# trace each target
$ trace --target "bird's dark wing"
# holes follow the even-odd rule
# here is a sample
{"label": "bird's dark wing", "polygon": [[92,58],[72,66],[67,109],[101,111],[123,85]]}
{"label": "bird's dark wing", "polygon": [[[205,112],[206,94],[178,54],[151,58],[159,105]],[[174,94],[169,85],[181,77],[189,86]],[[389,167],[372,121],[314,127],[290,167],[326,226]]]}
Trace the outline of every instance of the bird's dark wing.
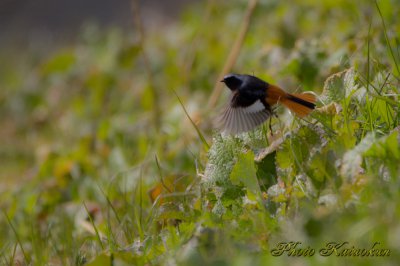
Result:
{"label": "bird's dark wing", "polygon": [[225,108],[222,113],[217,120],[217,127],[221,129],[223,133],[233,134],[237,134],[249,131],[253,129],[264,122],[270,117],[271,113],[269,106],[265,106],[266,103],[261,102],[261,100],[256,100],[249,104],[248,103],[240,105],[235,104],[235,93],[234,93],[229,104]]}

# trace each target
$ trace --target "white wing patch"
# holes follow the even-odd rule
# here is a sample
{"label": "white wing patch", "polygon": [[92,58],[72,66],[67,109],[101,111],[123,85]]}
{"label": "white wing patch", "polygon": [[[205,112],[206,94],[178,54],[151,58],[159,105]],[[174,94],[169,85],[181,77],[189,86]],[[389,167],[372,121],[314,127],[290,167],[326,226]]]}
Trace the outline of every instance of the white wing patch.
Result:
{"label": "white wing patch", "polygon": [[254,113],[263,111],[265,108],[264,104],[259,100],[256,101],[251,105],[245,108],[243,108],[245,113]]}

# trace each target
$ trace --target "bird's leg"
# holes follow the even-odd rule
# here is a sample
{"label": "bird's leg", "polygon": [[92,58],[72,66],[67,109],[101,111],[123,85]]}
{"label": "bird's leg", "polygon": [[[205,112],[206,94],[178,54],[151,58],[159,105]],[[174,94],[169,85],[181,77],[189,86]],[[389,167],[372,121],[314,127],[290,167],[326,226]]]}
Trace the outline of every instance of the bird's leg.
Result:
{"label": "bird's leg", "polygon": [[272,118],[274,115],[277,119],[278,117],[278,116],[275,111],[275,109],[273,106],[270,111],[270,115],[271,114],[269,118],[269,127],[271,134],[271,136],[273,136],[272,123]]}
{"label": "bird's leg", "polygon": [[272,123],[272,114],[269,118],[269,127],[271,134],[271,136],[273,136]]}
{"label": "bird's leg", "polygon": [[274,111],[274,108],[271,108],[270,110],[269,123],[269,127],[271,134],[271,136],[273,136],[272,123],[272,117],[273,115],[277,116],[276,115]]}

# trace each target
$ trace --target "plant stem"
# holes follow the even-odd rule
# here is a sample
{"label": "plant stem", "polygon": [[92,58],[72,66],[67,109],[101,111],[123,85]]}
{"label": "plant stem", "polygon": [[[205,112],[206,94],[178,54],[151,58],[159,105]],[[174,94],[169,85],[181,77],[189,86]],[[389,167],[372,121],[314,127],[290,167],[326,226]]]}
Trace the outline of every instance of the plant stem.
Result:
{"label": "plant stem", "polygon": [[215,107],[220,96],[222,92],[223,85],[220,81],[223,77],[226,74],[230,71],[236,62],[239,55],[240,51],[248,30],[251,20],[252,15],[259,0],[250,0],[245,14],[238,34],[232,48],[230,52],[223,68],[214,86],[214,89],[208,104],[211,109]]}
{"label": "plant stem", "polygon": [[142,22],[140,9],[140,5],[138,0],[132,0],[132,8],[134,20],[134,24],[137,31],[139,35],[139,45],[141,50],[143,61],[144,66],[147,76],[148,88],[151,92],[153,105],[153,119],[154,127],[157,133],[159,132],[161,120],[161,114],[159,102],[159,97],[154,84],[154,79],[149,58],[146,51],[144,27]]}

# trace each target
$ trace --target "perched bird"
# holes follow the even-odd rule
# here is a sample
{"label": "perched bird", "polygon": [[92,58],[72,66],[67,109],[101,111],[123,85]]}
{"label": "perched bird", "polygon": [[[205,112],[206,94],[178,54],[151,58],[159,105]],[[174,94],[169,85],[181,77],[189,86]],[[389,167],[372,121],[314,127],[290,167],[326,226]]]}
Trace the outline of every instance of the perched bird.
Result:
{"label": "perched bird", "polygon": [[303,117],[309,114],[315,108],[316,96],[310,93],[291,94],[276,86],[268,83],[252,75],[227,74],[222,81],[232,92],[230,100],[223,112],[219,117],[217,121],[217,126],[224,132],[230,134],[236,134],[249,131],[266,121],[273,113],[272,106],[279,103],[285,106],[299,117]]}

